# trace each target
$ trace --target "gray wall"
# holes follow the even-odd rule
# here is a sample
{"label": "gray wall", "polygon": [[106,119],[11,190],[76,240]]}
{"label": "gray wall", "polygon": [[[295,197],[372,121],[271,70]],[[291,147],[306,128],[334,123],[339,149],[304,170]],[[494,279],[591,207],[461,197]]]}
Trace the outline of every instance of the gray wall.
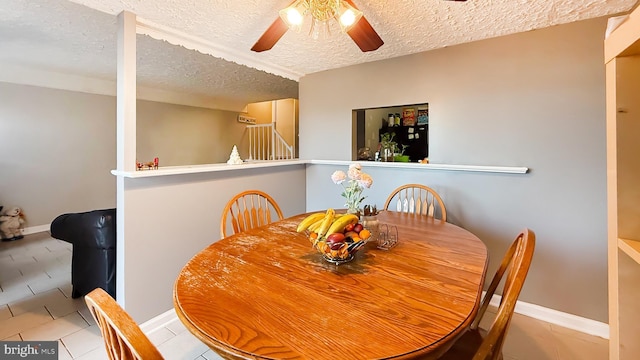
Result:
{"label": "gray wall", "polygon": [[[528,226],[537,233],[536,254],[520,300],[607,323],[605,123],[603,41],[606,19],[597,19],[467,44],[385,61],[369,63],[305,76],[300,83],[300,116],[301,158],[350,160],[352,109],[428,102],[430,109],[430,162],[437,163],[518,166],[527,166],[532,170],[526,175],[507,175],[417,170],[371,169],[375,184],[368,195],[380,206],[386,196],[396,185],[416,181],[432,186],[440,192],[446,204],[451,221],[468,229],[485,241],[491,253],[490,274],[494,271],[506,248],[520,229]],[[307,168],[307,210],[342,205],[338,189],[327,179],[335,167],[318,165]]]}
{"label": "gray wall", "polygon": [[118,238],[118,247],[125,252],[118,255],[118,301],[123,302],[126,310],[140,323],[172,308],[173,285],[181,269],[193,255],[220,238],[220,222],[224,205],[235,194],[248,189],[259,189],[271,195],[281,208],[285,217],[305,212],[305,164],[286,166],[196,174],[177,175],[147,178],[125,179],[124,204],[124,236]]}
{"label": "gray wall", "polygon": [[116,135],[115,130],[116,102],[114,97],[4,83],[0,83],[0,192],[0,205],[16,205],[22,207],[26,215],[26,227],[49,224],[57,215],[66,212],[86,211],[101,208],[115,207],[116,186],[115,177],[109,173],[116,165]]}
{"label": "gray wall", "polygon": [[[13,205],[21,206],[26,214],[26,228],[47,225],[61,213],[116,207],[116,178],[109,172],[116,167],[116,97],[0,82],[0,205],[8,206]],[[237,122],[238,113],[140,100],[137,105],[138,114],[137,133],[138,161],[150,161],[158,155],[161,166],[226,162],[234,144],[238,145],[241,157],[249,156],[244,138],[245,125]]]}

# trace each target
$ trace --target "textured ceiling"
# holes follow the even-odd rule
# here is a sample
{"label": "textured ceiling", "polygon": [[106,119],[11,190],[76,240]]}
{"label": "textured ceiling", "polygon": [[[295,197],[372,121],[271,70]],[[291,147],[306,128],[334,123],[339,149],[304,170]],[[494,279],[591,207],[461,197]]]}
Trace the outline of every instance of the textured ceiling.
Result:
{"label": "textured ceiling", "polygon": [[[72,0],[0,0],[0,66],[6,63],[109,79],[114,79],[116,66],[116,15],[123,10],[131,11],[146,21],[191,35],[209,42],[220,51],[215,55],[232,61],[226,61],[141,35],[138,36],[138,79],[141,84],[206,95],[245,98],[250,102],[286,97],[297,97],[297,83],[255,69],[263,70],[295,79],[310,73],[420,52],[473,41],[597,17],[618,14],[632,8],[637,0],[470,0],[463,2],[436,0],[353,0],[386,43],[375,52],[362,53],[347,35],[340,33],[335,25],[332,38],[314,41],[304,32],[288,31],[271,50],[261,53],[250,52],[250,48],[275,19],[279,10],[289,4],[291,0]],[[248,68],[235,63],[252,66]]]}

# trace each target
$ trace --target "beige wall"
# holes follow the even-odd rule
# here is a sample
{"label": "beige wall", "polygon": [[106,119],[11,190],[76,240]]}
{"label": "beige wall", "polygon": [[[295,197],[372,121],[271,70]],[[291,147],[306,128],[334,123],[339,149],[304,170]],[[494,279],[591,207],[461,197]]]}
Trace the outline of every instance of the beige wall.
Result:
{"label": "beige wall", "polygon": [[244,137],[247,125],[237,121],[238,112],[217,110],[138,100],[137,105],[137,159],[144,162],[152,161],[154,157],[159,157],[161,166],[168,166],[222,163],[227,161],[234,145],[236,144],[242,159],[248,158],[248,140]]}
{"label": "beige wall", "polygon": [[[303,159],[351,159],[351,118],[353,109],[429,102],[430,113],[429,156],[432,163],[527,166],[531,171],[524,175],[467,173],[461,172],[370,169],[375,181],[366,201],[382,206],[387,194],[397,185],[409,182],[425,183],[439,191],[447,205],[449,219],[478,235],[488,246],[491,257],[489,272],[493,272],[508,245],[522,228],[529,227],[536,232],[538,241],[532,266],[520,300],[607,323],[607,299],[605,121],[603,42],[606,19],[596,19],[456,46],[439,50],[305,76],[300,83],[300,152]],[[341,205],[339,190],[327,179],[335,167],[315,165],[307,169],[307,210]],[[389,84],[399,84],[391,91],[367,90],[389,88]]]}

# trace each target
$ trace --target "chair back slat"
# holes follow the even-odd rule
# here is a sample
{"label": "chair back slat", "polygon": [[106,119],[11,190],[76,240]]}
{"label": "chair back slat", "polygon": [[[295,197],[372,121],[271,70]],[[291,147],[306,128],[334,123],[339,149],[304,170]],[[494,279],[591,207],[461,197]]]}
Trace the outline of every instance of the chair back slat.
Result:
{"label": "chair back slat", "polygon": [[390,194],[385,203],[384,210],[388,210],[395,205],[395,210],[399,212],[404,212],[428,216],[435,218],[439,217],[441,220],[446,221],[446,209],[440,196],[433,189],[421,184],[406,184],[397,188]]}
{"label": "chair back slat", "polygon": [[225,237],[232,234],[227,234],[227,223],[231,221],[231,226],[233,230],[233,234],[246,231],[256,227],[262,226],[271,223],[273,218],[277,217],[280,221],[283,217],[281,209],[271,196],[259,190],[248,190],[235,195],[227,204],[223,210],[221,222],[221,236]]}
{"label": "chair back slat", "polygon": [[85,301],[90,312],[94,318],[101,332],[109,359],[114,360],[150,360],[163,359],[161,354],[142,331],[135,321],[131,318],[107,292],[100,288],[96,288],[85,296]]}

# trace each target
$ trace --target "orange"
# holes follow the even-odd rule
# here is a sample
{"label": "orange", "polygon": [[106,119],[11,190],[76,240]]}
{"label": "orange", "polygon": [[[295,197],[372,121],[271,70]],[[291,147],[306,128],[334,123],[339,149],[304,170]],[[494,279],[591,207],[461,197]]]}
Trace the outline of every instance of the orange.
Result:
{"label": "orange", "polygon": [[364,230],[360,231],[359,236],[360,238],[365,240],[369,238],[371,235],[370,231],[366,229],[362,229]]}

